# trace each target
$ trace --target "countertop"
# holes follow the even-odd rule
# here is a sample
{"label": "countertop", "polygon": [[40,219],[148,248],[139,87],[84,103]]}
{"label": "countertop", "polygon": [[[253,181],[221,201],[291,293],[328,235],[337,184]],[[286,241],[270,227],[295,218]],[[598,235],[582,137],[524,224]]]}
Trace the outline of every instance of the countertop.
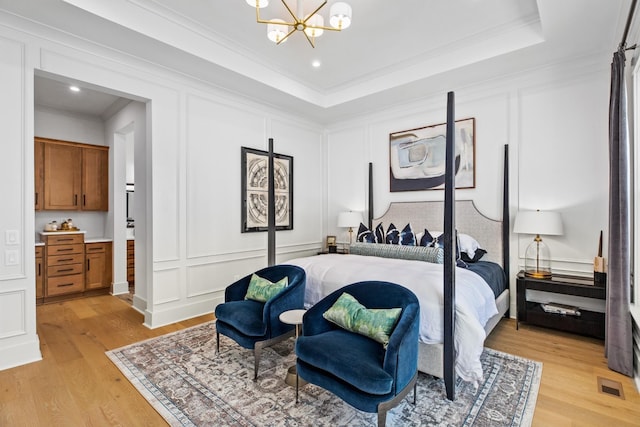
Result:
{"label": "countertop", "polygon": [[[38,232],[41,238],[45,236],[53,235],[76,234],[86,234],[86,230],[78,230],[76,231],[60,231],[50,232],[44,231]],[[107,237],[85,237],[84,243],[95,243],[112,242],[114,239]],[[36,241],[34,246],[42,246],[46,244],[41,241]]]}

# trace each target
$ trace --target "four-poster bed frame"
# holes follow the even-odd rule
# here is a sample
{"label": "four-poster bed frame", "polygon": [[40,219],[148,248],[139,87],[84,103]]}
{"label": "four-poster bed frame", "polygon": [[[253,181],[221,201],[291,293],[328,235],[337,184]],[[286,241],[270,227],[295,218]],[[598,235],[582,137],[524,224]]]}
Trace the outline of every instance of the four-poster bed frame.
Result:
{"label": "four-poster bed frame", "polygon": [[[444,244],[443,285],[444,295],[444,339],[442,344],[420,344],[421,355],[418,362],[419,368],[423,372],[444,378],[447,398],[451,400],[455,399],[456,358],[455,339],[456,297],[455,291],[456,265],[456,247],[454,243],[457,231],[483,234],[488,259],[501,265],[506,275],[508,286],[509,270],[509,217],[508,194],[508,145],[504,146],[504,164],[502,221],[492,220],[479,213],[471,201],[455,201],[455,113],[453,92],[449,92],[447,102],[447,117],[445,191],[444,202],[423,202],[393,203],[383,217],[376,219],[393,220],[399,223],[400,219],[419,218],[415,225],[432,227],[444,218],[444,233],[450,240]],[[273,182],[273,139],[269,139],[269,145],[268,238],[268,265],[275,265],[275,194]],[[509,308],[509,286],[496,300],[499,313],[491,318],[484,327],[487,335]],[[373,167],[369,162],[369,229],[373,229]],[[459,207],[460,224],[456,225],[456,206]]]}

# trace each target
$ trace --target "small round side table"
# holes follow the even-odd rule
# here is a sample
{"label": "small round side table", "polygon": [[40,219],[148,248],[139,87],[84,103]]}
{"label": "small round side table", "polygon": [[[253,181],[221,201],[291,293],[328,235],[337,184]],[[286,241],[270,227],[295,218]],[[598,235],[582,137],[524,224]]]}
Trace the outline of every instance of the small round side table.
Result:
{"label": "small round side table", "polygon": [[[279,316],[279,320],[284,323],[288,324],[295,325],[295,333],[296,341],[300,333],[300,327],[303,322],[303,316],[306,311],[305,309],[296,309],[282,312]],[[296,386],[296,379],[299,385],[305,385],[307,382],[297,377],[296,365],[289,367],[286,377],[285,383],[291,386]],[[294,345],[294,352],[295,350],[295,343]]]}

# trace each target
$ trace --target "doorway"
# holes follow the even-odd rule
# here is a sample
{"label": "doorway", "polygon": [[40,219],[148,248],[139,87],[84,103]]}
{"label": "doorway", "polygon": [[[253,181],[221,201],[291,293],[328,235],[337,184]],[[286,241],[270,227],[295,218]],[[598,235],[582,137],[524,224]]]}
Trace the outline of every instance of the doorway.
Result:
{"label": "doorway", "polygon": [[[50,73],[36,71],[34,78],[34,134],[41,137],[109,146],[109,212],[87,212],[35,211],[35,231],[43,230],[45,224],[53,218],[74,218],[74,224],[84,230],[86,238],[103,238],[113,241],[113,279],[111,290],[112,295],[129,294],[128,272],[130,263],[128,259],[128,242],[141,234],[134,227],[143,223],[145,199],[144,184],[138,187],[144,191],[137,191],[135,199],[128,191],[127,183],[136,184],[136,173],[144,174],[145,169],[147,103],[136,97]],[[139,312],[146,308],[146,286],[136,286],[131,295],[132,303]],[[144,255],[144,249],[141,245],[144,239],[134,243]],[[133,283],[139,285],[145,281],[141,280],[136,281],[134,272]],[[139,302],[137,308],[134,299],[137,291]],[[77,87],[72,91],[71,86]]]}

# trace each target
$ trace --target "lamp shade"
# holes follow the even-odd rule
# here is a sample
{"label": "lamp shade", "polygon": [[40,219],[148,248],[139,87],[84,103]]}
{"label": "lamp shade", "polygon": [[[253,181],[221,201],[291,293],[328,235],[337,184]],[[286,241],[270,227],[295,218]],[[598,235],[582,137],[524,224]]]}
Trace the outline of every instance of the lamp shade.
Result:
{"label": "lamp shade", "polygon": [[538,211],[521,211],[517,212],[513,229],[514,233],[523,234],[546,235],[563,235],[563,226],[561,216],[558,212],[546,211],[536,210]]}
{"label": "lamp shade", "polygon": [[307,35],[312,38],[319,37],[323,34],[324,30],[321,28],[311,28],[314,27],[320,27],[324,26],[324,19],[320,14],[315,14],[308,19],[307,22],[308,27],[304,30]]}
{"label": "lamp shade", "polygon": [[359,212],[348,211],[350,212],[343,212],[339,214],[338,219],[338,227],[342,227],[346,228],[349,227],[351,228],[359,226],[362,221],[362,214]]}
{"label": "lamp shade", "polygon": [[349,27],[351,23],[352,11],[351,7],[349,4],[342,2],[337,2],[332,5],[330,12],[330,23],[332,27],[339,29],[345,29]]}
{"label": "lamp shade", "polygon": [[270,40],[275,43],[281,42],[284,38],[288,32],[288,26],[284,25],[285,21],[276,18],[271,20],[267,27],[267,35]]}

